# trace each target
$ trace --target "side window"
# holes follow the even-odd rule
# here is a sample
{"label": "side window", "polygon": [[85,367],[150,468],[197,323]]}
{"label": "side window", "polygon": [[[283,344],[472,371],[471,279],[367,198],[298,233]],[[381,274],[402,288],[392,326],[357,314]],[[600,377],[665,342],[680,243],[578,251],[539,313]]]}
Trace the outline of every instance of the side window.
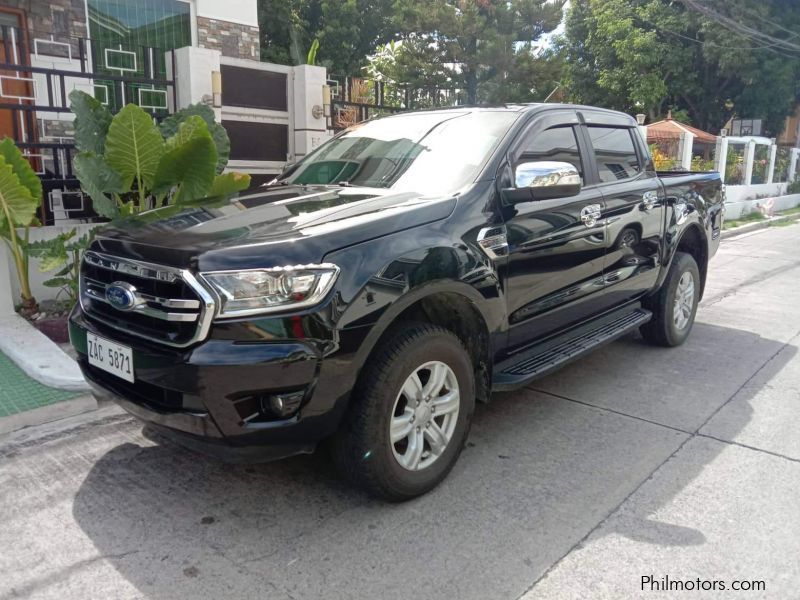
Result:
{"label": "side window", "polygon": [[572,127],[558,127],[543,131],[531,137],[524,143],[520,160],[525,162],[538,161],[554,161],[570,163],[577,168],[583,180],[584,172],[576,137]]}
{"label": "side window", "polygon": [[630,178],[635,176],[642,170],[629,129],[625,128],[594,126],[589,126],[588,131],[594,149],[600,180],[604,182],[613,182]]}

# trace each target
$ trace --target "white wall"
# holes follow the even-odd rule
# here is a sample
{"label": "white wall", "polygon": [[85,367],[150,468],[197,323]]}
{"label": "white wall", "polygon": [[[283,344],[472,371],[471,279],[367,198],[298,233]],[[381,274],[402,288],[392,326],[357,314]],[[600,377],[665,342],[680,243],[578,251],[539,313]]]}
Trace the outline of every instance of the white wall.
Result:
{"label": "white wall", "polygon": [[195,8],[197,16],[254,26],[258,26],[257,9],[257,0],[195,0]]}
{"label": "white wall", "polygon": [[730,220],[737,219],[752,212],[760,211],[767,206],[772,205],[770,211],[772,213],[793,208],[800,205],[800,195],[784,195],[788,184],[784,183],[776,184],[742,185],[736,186],[730,185],[726,186],[725,219]]}

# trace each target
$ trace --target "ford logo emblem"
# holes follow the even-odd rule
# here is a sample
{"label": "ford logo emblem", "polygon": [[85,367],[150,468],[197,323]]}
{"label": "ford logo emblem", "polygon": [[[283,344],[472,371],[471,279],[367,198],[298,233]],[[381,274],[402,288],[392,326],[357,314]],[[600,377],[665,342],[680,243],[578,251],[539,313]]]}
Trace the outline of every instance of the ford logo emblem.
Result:
{"label": "ford logo emblem", "polygon": [[126,282],[115,282],[108,285],[105,292],[106,299],[111,306],[120,311],[129,311],[135,308],[137,301],[136,290],[134,286]]}

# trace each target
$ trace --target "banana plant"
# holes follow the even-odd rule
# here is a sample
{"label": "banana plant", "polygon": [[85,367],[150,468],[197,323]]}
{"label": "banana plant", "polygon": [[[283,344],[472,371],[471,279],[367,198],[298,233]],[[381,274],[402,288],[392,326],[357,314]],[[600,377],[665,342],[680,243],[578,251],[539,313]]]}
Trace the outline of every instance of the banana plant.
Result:
{"label": "banana plant", "polygon": [[[22,313],[33,314],[38,310],[38,305],[32,293],[29,278],[29,267],[28,244],[30,226],[36,223],[36,212],[42,202],[42,188],[40,180],[28,161],[10,138],[5,137],[0,144],[0,235],[8,246],[17,271],[22,301]],[[20,228],[24,231],[21,236],[18,232]]]}
{"label": "banana plant", "polygon": [[227,163],[230,151],[230,141],[223,127],[215,121],[212,109],[204,105],[191,105],[167,118],[159,125],[140,107],[130,103],[112,117],[99,101],[79,90],[70,93],[71,108],[75,116],[75,144],[80,153],[74,157],[73,166],[83,190],[92,200],[95,211],[101,216],[112,219],[122,216],[136,215],[147,210],[172,204],[189,202],[210,196],[229,195],[247,188],[250,181],[249,175],[238,173],[222,173]]}

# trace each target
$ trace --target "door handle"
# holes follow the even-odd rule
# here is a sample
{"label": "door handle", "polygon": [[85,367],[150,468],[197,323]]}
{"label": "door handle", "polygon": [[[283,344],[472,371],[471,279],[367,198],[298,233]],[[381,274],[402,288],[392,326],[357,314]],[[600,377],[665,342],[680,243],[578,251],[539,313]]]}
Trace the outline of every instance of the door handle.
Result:
{"label": "door handle", "polygon": [[658,201],[658,196],[657,192],[653,191],[648,191],[643,194],[643,207],[645,211],[651,210],[657,205]]}
{"label": "door handle", "polygon": [[597,204],[591,204],[582,208],[580,215],[581,220],[586,227],[594,227],[601,216],[601,206]]}

